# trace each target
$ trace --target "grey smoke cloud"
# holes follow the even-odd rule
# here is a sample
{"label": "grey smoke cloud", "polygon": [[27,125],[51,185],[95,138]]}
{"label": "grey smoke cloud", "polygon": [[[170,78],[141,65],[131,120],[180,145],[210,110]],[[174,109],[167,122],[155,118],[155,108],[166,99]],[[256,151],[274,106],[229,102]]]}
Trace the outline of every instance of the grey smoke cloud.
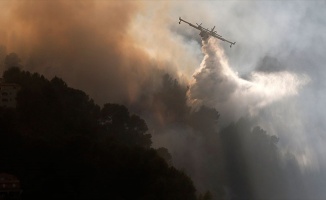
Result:
{"label": "grey smoke cloud", "polygon": [[[242,1],[220,2],[190,2],[186,4],[180,2],[172,9],[175,20],[180,16],[192,22],[203,22],[205,26],[210,27],[217,25],[218,33],[237,42],[235,48],[229,49],[222,43],[221,44],[232,70],[238,73],[239,77],[246,76],[246,81],[250,81],[250,74],[260,74],[264,73],[273,80],[284,76],[294,81],[291,82],[302,81],[306,83],[303,87],[299,86],[300,90],[290,90],[290,93],[284,92],[282,98],[267,103],[255,112],[257,123],[263,127],[268,133],[277,135],[280,139],[279,146],[285,155],[287,151],[294,153],[297,160],[301,167],[301,175],[307,175],[309,182],[308,187],[315,188],[316,199],[321,199],[326,195],[319,189],[325,176],[325,159],[323,155],[325,151],[325,130],[324,122],[326,118],[324,104],[325,100],[325,67],[326,59],[325,55],[326,40],[325,31],[326,17],[324,12],[326,5],[324,1]],[[221,87],[212,84],[211,80],[217,79],[220,75],[216,73],[208,73],[208,69],[199,75],[205,78],[202,82],[192,86],[194,100],[198,99],[208,105],[213,106],[223,101],[232,106],[224,108],[220,106],[217,110],[221,112],[220,122],[224,120],[236,119],[240,116],[246,115],[248,109],[240,109],[251,104],[240,98],[234,102],[226,101],[213,91],[229,94],[220,96],[231,98],[238,85],[231,80],[225,89],[225,84]],[[186,41],[193,35],[188,26],[180,28],[175,21],[171,26],[180,35],[184,36]],[[311,171],[318,174],[319,179],[308,178]],[[284,81],[285,92],[291,87]],[[257,100],[257,95],[253,95],[251,101]],[[193,40],[198,42],[199,36]],[[309,76],[309,84],[305,81]],[[199,77],[197,72],[194,79]],[[197,70],[203,66],[198,65]]]}
{"label": "grey smoke cloud", "polygon": [[[318,175],[319,179],[309,179],[309,184],[322,198],[325,173],[326,163],[324,156],[325,150],[326,112],[324,104],[326,100],[326,72],[325,68],[326,26],[325,1],[176,1],[146,2],[134,1],[122,2],[114,1],[0,1],[0,43],[6,47],[0,47],[0,58],[4,59],[7,53],[16,52],[22,60],[26,70],[41,73],[50,78],[56,75],[62,77],[70,86],[84,90],[98,103],[111,102],[127,103],[140,113],[143,110],[155,113],[154,117],[146,112],[150,124],[152,119],[154,145],[168,147],[174,158],[177,166],[191,172],[197,184],[202,189],[214,182],[218,182],[218,176],[214,174],[219,165],[213,156],[206,154],[219,149],[210,135],[202,135],[179,122],[160,131],[162,124],[171,123],[182,114],[173,112],[185,108],[174,102],[173,96],[166,99],[166,104],[154,99],[155,93],[160,90],[162,73],[169,72],[184,85],[191,85],[190,100],[196,100],[201,104],[217,108],[221,115],[218,123],[226,123],[249,114],[255,117],[256,122],[270,134],[278,135],[280,139],[279,146],[286,155],[287,151],[294,153],[302,168],[301,175],[312,171]],[[203,26],[212,27],[217,24],[217,32],[226,38],[238,43],[231,49],[221,42],[218,47],[225,51],[223,56],[228,62],[228,67],[224,74],[219,74],[215,64],[221,63],[220,56],[215,56],[215,49],[205,52],[212,57],[205,61],[198,33],[189,26],[182,26],[177,23],[180,16],[192,22],[203,22]],[[270,86],[272,93],[264,87],[259,89],[259,85]],[[191,82],[194,72],[197,83]],[[164,93],[156,96],[162,98],[168,96]],[[184,99],[178,97],[177,101],[183,103]],[[307,84],[307,76],[311,80]],[[148,111],[148,105],[153,105]],[[203,66],[206,61],[209,65]]]}
{"label": "grey smoke cloud", "polygon": [[7,53],[14,52],[20,56],[25,70],[41,73],[49,78],[56,76],[62,77],[70,86],[83,89],[100,104],[107,102],[129,102],[137,98],[145,86],[155,86],[155,80],[150,77],[156,73],[160,73],[156,66],[162,64],[158,62],[152,62],[149,56],[143,51],[135,46],[133,40],[128,33],[130,25],[136,13],[142,11],[142,4],[137,2],[99,1],[14,1],[10,2],[4,1],[1,10],[5,11],[0,22],[0,44],[5,45]]}
{"label": "grey smoke cloud", "polygon": [[[324,34],[325,30],[325,15],[323,11],[325,7],[325,1],[287,1],[283,2],[266,1],[262,2],[234,2],[227,6],[217,6],[210,10],[205,6],[207,14],[202,13],[202,16],[216,21],[215,23],[227,28],[229,32],[228,37],[235,38],[237,44],[233,50],[224,49],[230,65],[234,71],[238,71],[239,75],[250,79],[250,73],[263,72],[269,74],[286,70],[290,73],[299,75],[306,74],[310,80],[308,84],[301,88],[295,96],[279,99],[259,110],[256,114],[257,124],[261,125],[270,134],[276,134],[280,139],[279,145],[285,155],[287,151],[294,153],[297,160],[301,167],[301,173],[309,183],[305,186],[315,192],[308,197],[315,195],[317,199],[322,199],[326,196],[320,186],[325,184],[320,180],[325,180],[325,159],[323,155],[325,151],[325,108],[321,102],[325,102],[325,56],[326,38]],[[227,102],[235,106],[226,108],[225,115],[232,115],[239,109],[236,105],[247,106],[249,104],[242,99],[238,99],[236,103]],[[318,173],[317,178],[312,178],[311,173]],[[211,99],[205,100],[210,104],[214,104]],[[216,14],[209,14],[214,10]],[[214,94],[206,93],[214,97]]]}

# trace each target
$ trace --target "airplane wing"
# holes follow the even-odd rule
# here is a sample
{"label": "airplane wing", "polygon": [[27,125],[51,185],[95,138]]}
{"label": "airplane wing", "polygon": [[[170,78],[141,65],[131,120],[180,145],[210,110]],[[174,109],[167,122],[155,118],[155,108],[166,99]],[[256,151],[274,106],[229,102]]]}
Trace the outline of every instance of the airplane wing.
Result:
{"label": "airplane wing", "polygon": [[180,17],[179,18],[179,24],[182,22],[186,23],[190,26],[191,26],[196,29],[201,30],[203,29],[201,28],[200,27],[193,24],[184,20]]}
{"label": "airplane wing", "polygon": [[223,37],[217,34],[213,34],[209,33],[210,35],[216,38],[226,42],[230,44],[230,46],[231,48],[233,44],[234,46],[236,42],[232,42],[223,38]]}

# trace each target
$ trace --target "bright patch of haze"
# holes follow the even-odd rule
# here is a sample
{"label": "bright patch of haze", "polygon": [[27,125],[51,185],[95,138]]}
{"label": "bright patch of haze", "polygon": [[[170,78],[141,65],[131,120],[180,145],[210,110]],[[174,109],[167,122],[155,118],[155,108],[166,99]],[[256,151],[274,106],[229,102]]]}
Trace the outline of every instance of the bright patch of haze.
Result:
{"label": "bright patch of haze", "polygon": [[[311,162],[301,162],[310,163],[309,166],[317,169],[326,164],[322,155],[325,151],[323,145],[326,128],[323,122],[326,118],[322,103],[325,99],[325,73],[324,66],[326,62],[325,52],[326,42],[326,15],[323,11],[326,7],[325,1],[225,1],[207,1],[203,2],[195,1],[185,2],[179,1],[175,2],[164,2],[165,12],[154,12],[149,15],[145,12],[138,14],[150,21],[147,17],[155,19],[159,17],[166,20],[160,22],[152,21],[156,25],[153,33],[155,37],[160,37],[161,33],[169,41],[178,41],[189,55],[193,55],[192,59],[201,57],[198,53],[198,45],[192,41],[200,42],[198,31],[185,24],[178,25],[177,20],[179,16],[193,23],[203,22],[203,26],[209,28],[217,25],[216,31],[227,39],[238,42],[231,50],[226,43],[219,43],[224,49],[225,55],[233,71],[241,76],[248,77],[248,74],[253,74],[252,78],[258,78],[257,74],[265,73],[269,78],[270,85],[276,86],[273,81],[277,79],[281,80],[283,76],[291,76],[292,83],[300,82],[305,83],[310,79],[309,84],[302,88],[299,92],[295,90],[290,91],[297,93],[295,97],[280,99],[262,110],[255,110],[258,114],[259,124],[271,134],[277,135],[281,138],[280,145],[286,149],[290,149],[298,152],[298,158],[303,157],[311,158]],[[178,66],[178,70],[189,67],[192,71],[194,68],[181,62]],[[246,105],[241,99],[231,105]],[[295,85],[287,85],[287,82],[282,82],[284,89]],[[231,109],[229,113],[224,111],[225,115],[233,115],[235,111]],[[287,91],[283,89],[283,96],[288,96]],[[159,5],[159,3],[151,3],[150,6]],[[237,119],[240,115],[235,115],[233,120]],[[271,94],[270,98],[278,98]],[[170,31],[165,30],[168,25]],[[184,37],[180,42],[180,35]],[[201,66],[196,63],[197,69]],[[222,122],[225,116],[221,115]],[[216,108],[220,111],[224,108]],[[292,77],[293,71],[296,75]],[[271,101],[273,99],[265,98]],[[214,100],[210,99],[205,102]],[[209,105],[215,104],[210,102]],[[272,70],[273,74],[269,74]]]}
{"label": "bright patch of haze", "polygon": [[[227,39],[238,42],[231,50],[226,43],[220,42],[232,71],[242,77],[251,78],[253,82],[260,80],[267,81],[269,86],[273,87],[276,93],[281,92],[279,96],[272,93],[264,97],[266,101],[259,106],[254,104],[255,100],[264,98],[260,95],[248,94],[246,101],[240,98],[227,102],[227,107],[216,107],[222,114],[220,120],[225,122],[235,120],[242,115],[247,116],[247,112],[242,109],[247,106],[253,106],[257,121],[268,133],[277,135],[280,139],[279,145],[284,154],[289,151],[295,155],[302,168],[302,172],[308,173],[312,171],[320,173],[320,177],[325,177],[326,160],[324,155],[326,151],[325,144],[326,127],[325,123],[326,115],[324,103],[326,99],[326,72],[325,68],[326,60],[325,54],[326,44],[326,15],[324,11],[326,7],[325,1],[210,1],[203,2],[195,1],[186,2],[181,1],[170,3],[167,15],[171,33],[168,37],[175,38],[183,37],[181,45],[189,51],[194,51],[193,56],[198,58],[198,45],[200,41],[198,31],[185,24],[177,24],[179,16],[192,23],[198,23],[203,22],[203,26],[210,28],[217,24],[217,32]],[[201,89],[207,92],[201,98],[205,104],[212,106],[219,105],[219,99],[222,92],[228,92],[220,88],[208,85],[202,85]],[[170,145],[173,137],[166,137],[164,142],[156,141],[158,144],[177,148],[178,144]],[[237,87],[239,93],[246,91]],[[208,74],[216,78],[218,74]],[[166,27],[165,23],[157,25]],[[291,81],[283,82],[284,78]],[[313,182],[311,187],[317,186]],[[161,16],[162,12],[155,15]],[[201,65],[197,65],[197,71]],[[221,93],[213,93],[217,90]],[[179,68],[183,69],[182,63]],[[179,134],[176,138],[181,139]],[[200,151],[198,148],[193,151]],[[199,75],[195,73],[195,78]]]}

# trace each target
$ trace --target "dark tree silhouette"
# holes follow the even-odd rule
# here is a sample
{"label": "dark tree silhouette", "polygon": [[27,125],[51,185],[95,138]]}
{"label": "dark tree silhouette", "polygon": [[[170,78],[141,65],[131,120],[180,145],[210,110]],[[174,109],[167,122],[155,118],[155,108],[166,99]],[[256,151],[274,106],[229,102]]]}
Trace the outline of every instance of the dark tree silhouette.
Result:
{"label": "dark tree silhouette", "polygon": [[275,136],[270,136],[264,130],[259,127],[252,128],[253,123],[245,119],[240,119],[237,123],[233,123],[221,131],[221,137],[224,151],[227,175],[228,178],[226,184],[230,189],[234,195],[233,199],[287,199],[286,192],[286,180],[284,175],[284,171],[277,146],[278,138]]}
{"label": "dark tree silhouette", "polygon": [[172,165],[172,157],[168,150],[169,149],[163,148],[165,147],[161,147],[157,149],[157,151],[158,155],[164,159],[167,163],[168,165]]}
{"label": "dark tree silhouette", "polygon": [[165,121],[164,123],[168,125],[177,123],[184,122],[190,109],[187,105],[187,95],[186,95],[188,88],[184,87],[179,84],[177,80],[172,78],[169,74],[165,74],[162,78],[162,82],[161,89],[154,93],[153,98],[152,108],[153,112],[160,113]]}
{"label": "dark tree silhouette", "polygon": [[197,111],[192,113],[189,115],[188,124],[196,130],[201,132],[203,134],[216,134],[217,127],[218,123],[217,124],[220,115],[219,114],[216,110],[217,109],[207,107],[205,106],[201,106]]}
{"label": "dark tree silhouette", "polygon": [[21,60],[17,54],[15,53],[11,53],[9,54],[5,57],[4,62],[6,68],[15,67],[21,67]]}
{"label": "dark tree silhouette", "polygon": [[187,175],[168,165],[166,161],[160,156],[157,150],[151,148],[151,135],[147,133],[148,129],[145,121],[136,115],[130,114],[126,106],[114,104],[105,104],[102,109],[82,91],[68,87],[64,81],[57,77],[49,81],[40,75],[22,71],[18,68],[13,67],[4,72],[3,76],[6,82],[19,84],[21,88],[17,97],[17,108],[0,108],[0,171],[15,174],[21,181],[23,191],[23,199],[157,199],[165,200],[182,199],[196,200],[195,189],[191,180]]}
{"label": "dark tree silhouette", "polygon": [[112,138],[116,139],[122,145],[132,146],[134,145],[141,146],[148,149],[151,145],[151,135],[146,133],[148,130],[147,126],[144,120],[139,117],[140,116],[134,115],[130,115],[126,107],[121,105],[113,104],[105,104],[100,113],[100,123],[106,134]]}

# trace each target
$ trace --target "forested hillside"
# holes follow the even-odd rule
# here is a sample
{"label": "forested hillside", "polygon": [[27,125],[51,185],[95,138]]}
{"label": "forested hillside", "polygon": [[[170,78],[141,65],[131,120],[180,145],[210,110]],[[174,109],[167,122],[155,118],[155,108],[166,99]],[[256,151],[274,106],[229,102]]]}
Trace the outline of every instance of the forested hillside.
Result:
{"label": "forested hillside", "polygon": [[[21,89],[17,97],[17,109],[0,107],[0,156],[1,160],[0,171],[13,174],[20,179],[23,191],[23,199],[163,199],[196,199],[195,189],[190,178],[184,173],[167,164],[169,156],[165,148],[158,150],[151,148],[151,138],[145,121],[138,116],[131,114],[125,106],[114,104],[106,104],[101,108],[82,91],[71,88],[61,79],[56,77],[50,81],[36,73],[32,74],[17,68],[11,68],[3,73],[4,81],[8,83],[16,83],[20,85]],[[160,155],[167,155],[165,159]]]}

